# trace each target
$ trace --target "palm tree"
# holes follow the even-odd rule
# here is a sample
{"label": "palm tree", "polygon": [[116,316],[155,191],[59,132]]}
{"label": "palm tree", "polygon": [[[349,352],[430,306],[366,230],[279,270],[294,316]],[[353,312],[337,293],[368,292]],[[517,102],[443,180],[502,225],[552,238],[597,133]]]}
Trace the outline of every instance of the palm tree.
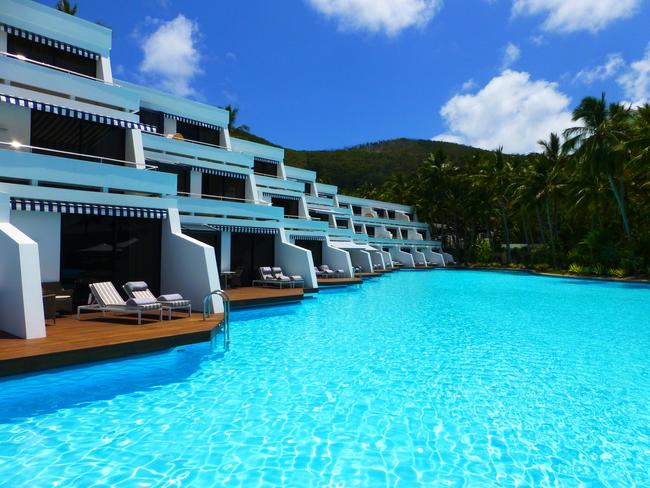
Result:
{"label": "palm tree", "polygon": [[[566,158],[566,154],[562,146],[559,136],[555,133],[551,133],[548,141],[541,140],[537,142],[543,149],[542,153],[537,159],[536,170],[541,180],[541,188],[535,198],[543,200],[544,204],[551,248],[553,266],[557,268],[557,252],[556,245],[558,233],[557,226],[557,205],[555,192],[559,185],[558,178],[564,162]],[[551,203],[554,208],[551,210]]]}
{"label": "palm tree", "polygon": [[55,5],[56,9],[62,12],[66,13],[70,15],[76,15],[78,8],[76,3],[73,7],[68,0],[58,0],[57,4]]}
{"label": "palm tree", "polygon": [[228,126],[229,130],[237,130],[243,132],[250,132],[250,127],[247,125],[242,125],[236,126],[236,122],[239,112],[239,108],[229,104],[222,108],[229,112],[229,122]]}
{"label": "palm tree", "polygon": [[585,97],[573,113],[573,120],[582,122],[582,125],[570,128],[564,132],[566,150],[575,151],[575,156],[584,171],[597,178],[602,175],[607,179],[612,193],[617,204],[625,235],[628,240],[632,237],[626,206],[625,191],[625,167],[628,157],[627,151],[622,150],[627,139],[630,115],[629,109],[619,104],[606,104],[605,93],[599,98]]}

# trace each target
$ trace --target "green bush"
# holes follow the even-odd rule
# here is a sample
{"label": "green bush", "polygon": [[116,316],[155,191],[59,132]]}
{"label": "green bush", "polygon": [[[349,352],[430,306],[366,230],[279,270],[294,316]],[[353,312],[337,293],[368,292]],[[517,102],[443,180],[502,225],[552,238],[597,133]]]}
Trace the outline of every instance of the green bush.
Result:
{"label": "green bush", "polygon": [[613,277],[618,278],[624,278],[627,274],[625,270],[621,268],[612,268],[608,270],[608,274]]}
{"label": "green bush", "polygon": [[487,264],[491,262],[493,256],[493,252],[488,240],[486,239],[480,239],[482,240],[477,240],[474,246],[474,254],[475,262],[482,264]]}
{"label": "green bush", "polygon": [[539,263],[541,264],[537,264],[533,265],[533,269],[536,271],[541,272],[545,272],[549,270],[550,269],[550,265],[546,263]]}
{"label": "green bush", "polygon": [[580,275],[585,274],[585,270],[584,266],[581,265],[576,263],[572,263],[569,267],[568,271],[573,274]]}

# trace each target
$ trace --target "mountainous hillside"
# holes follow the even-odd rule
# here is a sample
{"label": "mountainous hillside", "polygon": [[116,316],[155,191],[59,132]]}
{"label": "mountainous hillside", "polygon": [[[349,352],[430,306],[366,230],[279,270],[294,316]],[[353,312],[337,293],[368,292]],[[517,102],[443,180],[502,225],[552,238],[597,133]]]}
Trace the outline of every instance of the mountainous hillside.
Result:
{"label": "mountainous hillside", "polygon": [[[392,140],[381,141],[335,150],[317,150],[313,151],[286,149],[285,164],[316,171],[320,181],[336,185],[345,193],[353,192],[364,183],[369,183],[380,187],[386,179],[395,173],[412,171],[430,154],[442,149],[452,159],[462,159],[485,151],[471,147],[447,142],[401,138]],[[232,131],[234,136],[262,143],[276,145],[260,137],[238,131]]]}

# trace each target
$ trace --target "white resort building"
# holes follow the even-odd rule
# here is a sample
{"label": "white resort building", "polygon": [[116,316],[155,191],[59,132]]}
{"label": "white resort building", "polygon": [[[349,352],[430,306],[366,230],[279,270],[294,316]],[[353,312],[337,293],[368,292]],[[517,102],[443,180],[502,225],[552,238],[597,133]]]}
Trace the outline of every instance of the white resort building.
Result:
{"label": "white resort building", "polygon": [[[70,310],[88,303],[90,283],[112,282],[118,290],[128,281],[145,281],[155,295],[179,293],[201,312],[204,297],[212,291],[235,286],[245,288],[258,284],[260,267],[280,267],[285,275],[302,277],[301,292],[317,292],[321,285],[350,283],[400,267],[414,269],[443,266],[452,260],[408,206],[341,195],[335,186],[318,182],[316,172],[284,165],[284,150],[231,137],[228,128],[229,114],[225,110],[112,78],[111,61],[111,30],[29,0],[0,0],[0,331],[26,340],[46,337],[45,283],[69,291]],[[214,311],[222,310],[221,298],[212,296]],[[323,264],[337,277],[322,276]]]}

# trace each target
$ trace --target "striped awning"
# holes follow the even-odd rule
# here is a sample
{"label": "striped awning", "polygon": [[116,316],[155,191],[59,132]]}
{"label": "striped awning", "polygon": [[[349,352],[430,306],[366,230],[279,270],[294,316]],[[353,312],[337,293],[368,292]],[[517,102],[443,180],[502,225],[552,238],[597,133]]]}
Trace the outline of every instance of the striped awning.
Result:
{"label": "striped awning", "polygon": [[267,234],[277,234],[279,229],[275,228],[270,228],[247,226],[221,225],[216,224],[208,224],[209,227],[215,230],[219,231],[239,233]]}
{"label": "striped awning", "polygon": [[317,235],[302,235],[292,234],[294,235],[290,235],[290,239],[295,240],[304,240],[319,241],[323,241],[327,238],[325,236]]}
{"label": "striped awning", "polygon": [[156,133],[155,127],[139,123],[115,118],[111,117],[59,106],[9,95],[0,94],[0,102],[6,103],[63,116],[71,117],[93,122],[130,129],[136,129]]}
{"label": "striped awning", "polygon": [[222,130],[222,127],[212,124],[188,118],[174,114],[166,113],[166,112],[162,114],[166,117],[189,124],[198,126],[218,131]]}
{"label": "striped awning", "polygon": [[243,173],[233,172],[228,171],[220,169],[207,168],[203,167],[196,166],[192,166],[191,169],[202,173],[232,178],[242,179],[246,179],[247,175]]}
{"label": "striped awning", "polygon": [[263,196],[268,197],[287,200],[299,200],[301,199],[301,195],[290,195],[282,194],[271,192],[263,191]]}
{"label": "striped awning", "polygon": [[94,215],[103,216],[126,217],[160,219],[167,219],[167,211],[164,209],[158,209],[105,205],[43,200],[16,198],[11,197],[11,210],[43,212]]}
{"label": "striped awning", "polygon": [[275,160],[274,160],[258,157],[254,157],[254,161],[257,162],[275,164],[279,164],[282,162]]}
{"label": "striped awning", "polygon": [[48,46],[52,47],[77,55],[96,60],[100,58],[100,54],[87,50],[62,42],[37,34],[2,23],[0,23],[0,30],[13,35]]}

